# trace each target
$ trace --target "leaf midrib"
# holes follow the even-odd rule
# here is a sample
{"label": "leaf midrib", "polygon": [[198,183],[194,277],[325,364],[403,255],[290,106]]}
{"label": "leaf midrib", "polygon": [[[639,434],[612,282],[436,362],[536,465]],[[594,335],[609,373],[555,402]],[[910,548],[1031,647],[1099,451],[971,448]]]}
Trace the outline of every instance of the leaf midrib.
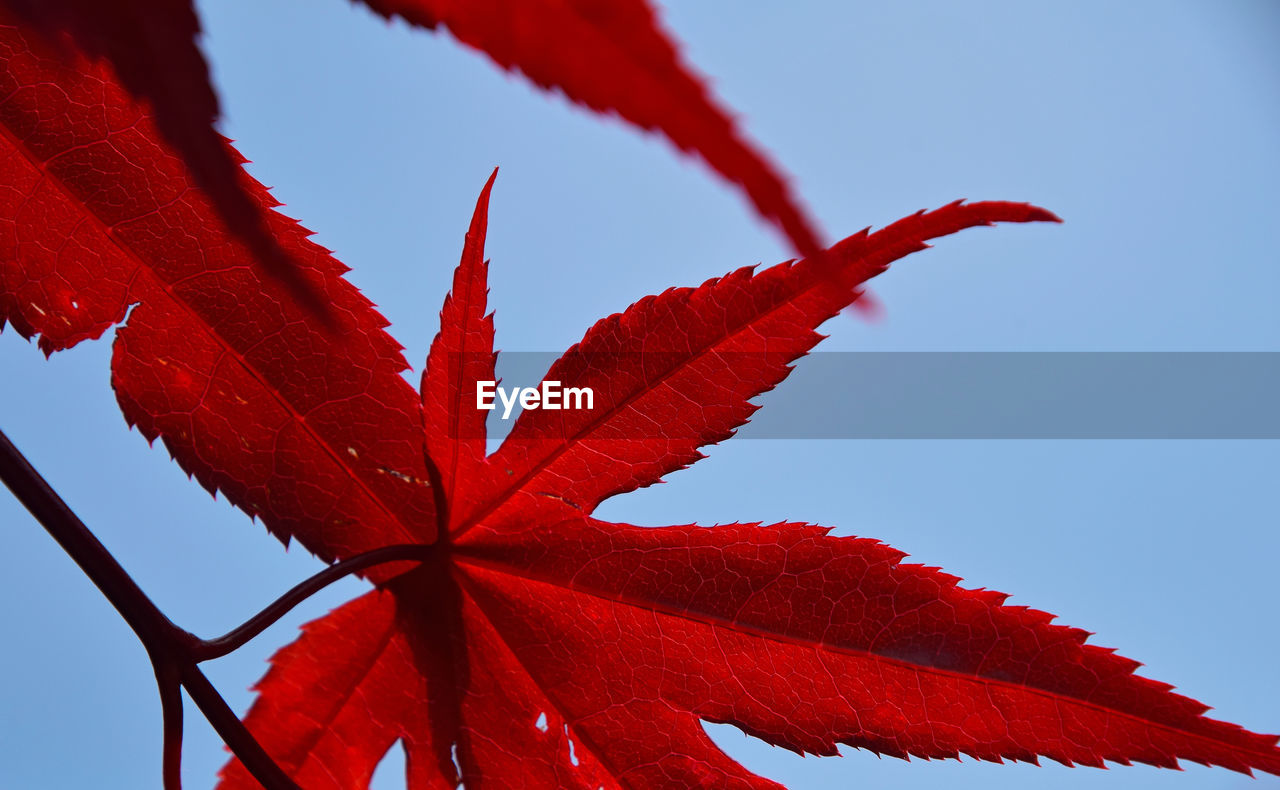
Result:
{"label": "leaf midrib", "polygon": [[[1276,760],[1275,754],[1253,747],[1229,743],[1205,734],[1194,732],[1076,697],[1009,681],[914,663],[901,659],[881,655],[871,650],[821,642],[804,641],[785,633],[696,610],[680,610],[670,605],[641,599],[634,596],[567,584],[562,580],[504,563],[458,553],[455,557],[456,564],[468,565],[582,595],[648,612],[701,623],[713,629],[728,629],[753,637],[802,648],[868,658],[918,672],[985,685],[993,685],[1044,698],[1058,704],[1063,701],[1136,722],[1144,727],[1161,729],[1181,737],[1191,738],[1240,754],[1256,755],[1260,758],[1258,766]],[[1200,713],[1197,717],[1197,723],[1223,724]],[[1175,759],[1190,759],[1173,755]],[[1130,673],[1131,678],[1141,677]]]}

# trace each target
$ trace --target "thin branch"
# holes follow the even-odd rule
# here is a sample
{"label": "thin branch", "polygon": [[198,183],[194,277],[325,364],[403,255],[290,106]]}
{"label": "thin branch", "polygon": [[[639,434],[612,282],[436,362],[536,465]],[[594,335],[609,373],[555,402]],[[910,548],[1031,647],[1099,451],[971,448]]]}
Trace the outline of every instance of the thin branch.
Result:
{"label": "thin branch", "polygon": [[193,701],[221,738],[252,776],[267,790],[302,790],[265,750],[200,670],[194,663],[187,663],[181,666],[183,685]]}
{"label": "thin branch", "polygon": [[269,755],[200,670],[197,663],[228,654],[256,636],[306,598],[338,579],[384,563],[425,560],[429,547],[421,545],[402,545],[381,548],[343,561],[321,571],[295,587],[239,627],[221,637],[204,641],[175,625],[153,603],[117,561],[0,430],[0,478],[101,591],[139,637],[147,651],[155,671],[161,702],[164,735],[162,776],[165,790],[181,790],[181,752],[183,729],[181,691],[183,687],[239,761],[266,790],[299,790],[298,786]]}
{"label": "thin branch", "polygon": [[336,563],[298,584],[245,623],[223,636],[198,642],[193,649],[193,656],[198,663],[218,658],[233,652],[272,625],[297,605],[325,587],[345,577],[377,565],[399,561],[423,561],[430,547],[420,544],[408,544],[379,548]]}
{"label": "thin branch", "polygon": [[162,778],[164,790],[181,790],[181,768],[183,733],[183,708],[181,696],[181,678],[170,669],[153,658],[152,662],[155,669],[161,703],[163,736],[162,747]]}
{"label": "thin branch", "polygon": [[151,601],[102,544],[31,465],[4,433],[0,430],[0,476],[16,497],[42,525],[101,591],[149,649],[175,640],[189,645],[196,638],[175,626]]}

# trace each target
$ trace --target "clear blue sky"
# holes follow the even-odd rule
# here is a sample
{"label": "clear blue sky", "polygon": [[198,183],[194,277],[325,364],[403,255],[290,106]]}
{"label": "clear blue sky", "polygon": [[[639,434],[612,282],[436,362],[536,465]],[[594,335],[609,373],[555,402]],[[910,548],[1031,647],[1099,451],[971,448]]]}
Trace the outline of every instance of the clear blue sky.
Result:
{"label": "clear blue sky", "polygon": [[[832,237],[958,198],[1033,200],[1061,214],[1066,225],[972,230],[906,262],[875,283],[887,317],[875,325],[843,317],[828,323],[826,350],[1280,350],[1275,210],[1280,199],[1280,7],[1273,2],[797,3],[684,3],[666,10],[667,23],[756,139],[775,154]],[[353,270],[351,277],[382,308],[415,368],[424,358],[475,197],[492,166],[502,166],[492,205],[489,247],[499,348],[548,351],[567,347],[595,320],[647,294],[788,254],[734,192],[663,143],[545,97],[444,37],[388,25],[340,0],[225,0],[201,3],[227,123],[259,178]],[[1276,442],[1004,442],[730,441],[666,484],[606,503],[600,515],[641,524],[801,519],[876,538],[1098,634],[1094,640],[1148,664],[1142,671],[1216,707],[1216,715],[1264,732],[1280,729],[1275,569],[1280,559]],[[284,551],[262,528],[204,491],[124,424],[108,385],[109,343],[89,343],[48,360],[11,331],[0,336],[0,423],[152,595],[181,624],[203,635],[223,631],[319,566],[303,550]],[[8,563],[0,579],[5,644],[0,653],[0,788],[159,788],[160,715],[149,666],[133,635],[52,541],[5,494],[0,505]],[[1259,788],[1280,786],[1273,776],[1254,781],[1220,770],[1090,769],[899,761],[850,750],[840,759],[802,759],[716,726],[713,735],[751,769],[796,788]],[[305,622],[361,590],[353,581],[315,600],[210,673],[234,707],[243,711],[267,658]],[[184,762],[187,787],[210,787],[224,756],[214,733],[190,709]],[[379,790],[403,786],[389,763],[375,780]]]}

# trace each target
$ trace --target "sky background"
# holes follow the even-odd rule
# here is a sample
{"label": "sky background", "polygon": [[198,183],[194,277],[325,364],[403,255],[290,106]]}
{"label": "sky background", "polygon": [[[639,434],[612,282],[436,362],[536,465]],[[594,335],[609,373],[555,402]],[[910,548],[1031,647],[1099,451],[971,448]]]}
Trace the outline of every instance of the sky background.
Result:
{"label": "sky background", "polygon": [[[887,314],[875,324],[841,315],[826,325],[823,350],[1280,351],[1280,269],[1274,234],[1280,184],[1280,6],[1273,2],[832,3],[686,2],[664,10],[666,24],[753,137],[775,156],[832,239],[958,198],[1031,200],[1058,212],[1066,224],[970,230],[898,265],[873,286]],[[493,165],[501,166],[490,213],[491,300],[502,350],[555,351],[572,344],[594,320],[671,285],[693,285],[740,265],[785,259],[790,252],[733,190],[661,141],[539,93],[443,35],[411,31],[338,0],[223,0],[200,3],[229,133],[253,163],[251,170],[353,270],[349,277],[380,306],[415,369],[424,359],[475,198]],[[1280,559],[1277,496],[1280,443],[1259,441],[741,441],[712,448],[709,459],[659,485],[605,503],[599,516],[642,524],[801,519],[884,540],[923,561],[1056,614],[1146,665],[1141,671],[1215,707],[1215,715],[1262,732],[1280,730],[1275,570]],[[286,551],[258,525],[204,491],[124,423],[108,384],[109,342],[86,343],[49,361],[12,331],[0,335],[0,424],[161,606],[181,625],[204,636],[224,631],[321,566],[302,549]],[[126,625],[37,524],[7,495],[0,497],[6,564],[0,576],[4,641],[0,654],[0,788],[159,788],[160,714],[147,657]],[[1223,770],[1083,769],[896,760],[847,749],[843,758],[801,758],[715,725],[712,736],[749,768],[794,788],[1280,788],[1275,776],[1253,781]],[[235,709],[245,710],[268,655],[292,639],[297,627],[362,590],[354,580],[319,595],[236,655],[207,668]],[[183,775],[189,788],[210,788],[225,757],[217,737],[189,705]],[[377,790],[402,787],[397,748],[374,779]]]}

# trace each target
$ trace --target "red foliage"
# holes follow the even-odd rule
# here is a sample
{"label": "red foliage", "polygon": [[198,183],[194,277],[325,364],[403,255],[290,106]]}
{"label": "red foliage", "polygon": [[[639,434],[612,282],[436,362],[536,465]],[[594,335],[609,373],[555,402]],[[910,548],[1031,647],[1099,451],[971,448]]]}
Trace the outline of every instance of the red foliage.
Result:
{"label": "red foliage", "polygon": [[[413,25],[431,29],[444,25],[460,41],[484,53],[504,69],[518,70],[543,89],[558,89],[571,100],[602,114],[616,114],[642,129],[659,131],[679,148],[702,157],[717,172],[744,191],[759,213],[779,227],[801,254],[812,255],[822,247],[816,229],[773,164],[746,139],[696,75],[681,60],[675,43],[661,27],[648,0],[550,0],[446,2],[442,0],[363,0],[383,17],[399,16]],[[298,282],[289,248],[278,247],[259,217],[252,187],[244,183],[237,164],[213,126],[220,112],[205,60],[198,47],[199,21],[191,0],[0,0],[30,27],[54,43],[110,64],[126,90],[153,108],[155,125],[186,163],[196,183],[208,194],[222,219],[275,272],[313,299],[317,294]]]}
{"label": "red foliage", "polygon": [[[1019,203],[955,203],[840,242],[819,258],[736,272],[694,288],[671,289],[599,322],[554,365],[547,378],[595,390],[592,409],[525,411],[501,449],[486,457],[482,413],[473,407],[476,381],[493,379],[494,337],[483,252],[489,184],[481,196],[418,395],[399,376],[405,366],[377,311],[340,277],[345,269],[274,208],[264,188],[240,174],[261,222],[333,308],[337,332],[323,326],[280,284],[264,277],[146,112],[133,103],[106,66],[65,60],[11,26],[0,27],[0,226],[0,317],[51,352],[99,335],[129,315],[116,340],[112,380],[125,414],[203,484],[327,560],[406,541],[432,545],[432,558],[418,568],[379,576],[380,587],[316,622],[276,657],[246,722],[273,756],[307,789],[365,787],[378,761],[397,739],[406,742],[410,788],[455,787],[459,766],[468,787],[774,787],[719,752],[699,721],[726,722],[793,750],[831,755],[839,741],[898,756],[1052,759],[1094,766],[1106,760],[1173,766],[1179,759],[1280,773],[1278,739],[1203,717],[1205,707],[1133,672],[1137,666],[1036,610],[1004,606],[1001,593],[957,587],[957,579],[869,539],[836,537],[804,524],[644,527],[599,522],[589,516],[601,499],[647,485],[699,459],[699,447],[728,438],[754,411],[750,399],[778,384],[820,338],[815,328],[858,298],[860,284],[933,238],[981,224],[1054,220],[1045,210]],[[224,772],[223,788],[255,786],[234,761]]]}
{"label": "red foliage", "polygon": [[179,463],[211,491],[216,489],[281,537],[293,536],[326,560],[375,547],[368,528],[410,542],[434,539],[434,502],[417,482],[428,476],[419,441],[402,441],[420,425],[418,397],[400,375],[406,365],[373,306],[341,277],[347,268],[307,238],[310,232],[276,212],[265,188],[243,175],[263,221],[332,308],[334,331],[318,322],[279,282],[263,276],[248,250],[239,245],[176,155],[166,148],[152,121],[121,89],[105,66],[66,62],[13,27],[0,27],[0,88],[8,98],[0,107],[0,322],[6,321],[49,353],[95,337],[129,316],[116,336],[112,382],[126,417],[152,441],[159,435]]}
{"label": "red foliage", "polygon": [[[485,308],[487,267],[482,254],[490,180],[480,198],[423,378],[425,447],[437,472],[441,535],[432,561],[307,626],[302,637],[276,656],[246,723],[289,772],[308,788],[366,787],[379,760],[398,739],[406,745],[410,788],[505,787],[518,780],[527,787],[777,787],[731,761],[706,737],[699,720],[732,723],[769,742],[798,751],[833,755],[839,741],[898,756],[1036,760],[1037,755],[1085,765],[1137,761],[1172,767],[1180,759],[1280,773],[1276,739],[1202,717],[1205,707],[1133,672],[1138,664],[1086,643],[1086,634],[1033,609],[1003,606],[1003,593],[964,589],[938,569],[903,563],[903,554],[872,540],[829,536],[824,528],[800,524],[646,527],[598,522],[588,515],[602,498],[649,484],[699,458],[696,447],[728,437],[754,410],[747,400],[784,379],[790,363],[820,339],[813,329],[856,298],[856,286],[935,236],[994,221],[1052,220],[1052,214],[1022,203],[959,203],[910,217],[876,233],[854,235],[831,249],[841,275],[834,282],[808,261],[737,272],[694,289],[672,289],[599,322],[549,370],[546,379],[595,389],[594,409],[526,410],[500,449],[486,459],[482,416],[473,399],[477,381],[494,380],[493,323]],[[223,790],[254,785],[235,761],[224,772]]]}

